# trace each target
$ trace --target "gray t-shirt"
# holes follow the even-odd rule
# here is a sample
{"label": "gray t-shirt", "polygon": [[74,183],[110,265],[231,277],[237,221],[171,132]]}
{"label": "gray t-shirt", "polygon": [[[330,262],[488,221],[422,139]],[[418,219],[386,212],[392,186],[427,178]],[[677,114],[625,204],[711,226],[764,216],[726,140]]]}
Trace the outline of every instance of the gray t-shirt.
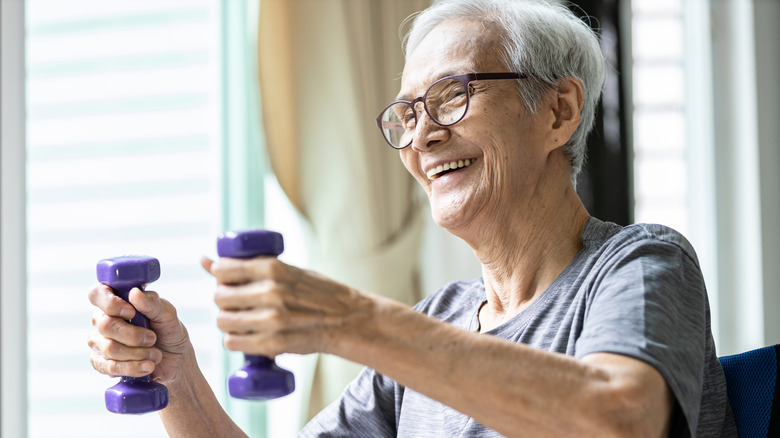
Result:
{"label": "gray t-shirt", "polygon": [[[546,350],[581,358],[591,353],[608,352],[637,358],[655,367],[666,380],[677,401],[673,416],[672,437],[736,437],[737,433],[727,395],[724,375],[717,357],[711,333],[709,304],[702,276],[694,250],[684,237],[667,227],[643,224],[624,227],[590,218],[582,234],[583,247],[568,266],[542,295],[516,316],[487,334]],[[497,437],[502,436],[464,415],[367,368],[345,391],[341,398],[322,411],[301,432],[298,437]],[[451,283],[415,306],[416,310],[470,331],[478,330],[478,310],[487,297],[482,279]]]}

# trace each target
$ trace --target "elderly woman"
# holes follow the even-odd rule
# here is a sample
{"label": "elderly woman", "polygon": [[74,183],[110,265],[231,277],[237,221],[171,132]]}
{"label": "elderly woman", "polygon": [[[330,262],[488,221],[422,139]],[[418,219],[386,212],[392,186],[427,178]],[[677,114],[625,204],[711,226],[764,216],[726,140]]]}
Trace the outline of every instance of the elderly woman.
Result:
{"label": "elderly woman", "polygon": [[[413,309],[270,258],[203,260],[203,267],[217,278],[218,325],[225,333],[224,344],[231,350],[273,356],[284,353],[330,353],[368,366],[337,401],[323,411],[301,432],[301,436],[431,437],[470,436],[736,436],[734,424],[711,334],[706,291],[694,251],[684,238],[669,228],[652,225],[619,226],[591,218],[576,194],[573,182],[583,162],[585,141],[602,87],[604,62],[592,30],[562,6],[504,0],[442,0],[416,17],[409,38],[400,94],[376,119],[384,136],[428,195],[434,221],[469,244],[482,265],[482,278],[448,284]],[[106,374],[140,376],[150,373],[169,387],[171,403],[160,414],[171,436],[236,436],[242,434],[221,408],[197,365],[189,339],[171,304],[151,292],[132,291],[130,302],[151,319],[154,331],[130,326],[123,321],[134,311],[103,285],[90,291],[91,301],[100,308],[91,340],[93,367]]]}

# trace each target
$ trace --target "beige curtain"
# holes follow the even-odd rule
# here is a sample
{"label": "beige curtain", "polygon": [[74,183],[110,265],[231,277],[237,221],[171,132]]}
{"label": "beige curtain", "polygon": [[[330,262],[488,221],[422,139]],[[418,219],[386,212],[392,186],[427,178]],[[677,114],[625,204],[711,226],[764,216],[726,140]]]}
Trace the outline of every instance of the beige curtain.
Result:
{"label": "beige curtain", "polygon": [[[260,89],[267,146],[273,170],[281,186],[303,219],[311,268],[352,286],[412,304],[420,299],[417,272],[419,243],[424,211],[416,184],[403,167],[397,153],[384,143],[374,122],[375,115],[398,93],[403,65],[399,27],[407,16],[428,6],[430,0],[261,0],[258,41]],[[318,358],[310,390],[309,417],[339,396],[345,385],[355,377],[360,367],[337,358],[323,355]]]}

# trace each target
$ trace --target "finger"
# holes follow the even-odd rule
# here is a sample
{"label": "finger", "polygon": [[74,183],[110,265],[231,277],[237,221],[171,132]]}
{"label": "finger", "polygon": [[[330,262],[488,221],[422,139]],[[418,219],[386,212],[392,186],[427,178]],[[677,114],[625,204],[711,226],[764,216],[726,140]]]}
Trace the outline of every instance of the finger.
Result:
{"label": "finger", "polygon": [[105,314],[101,309],[97,308],[93,311],[93,313],[91,322],[94,328],[95,325],[96,327],[97,322],[101,317],[105,315]]}
{"label": "finger", "polygon": [[220,284],[242,284],[269,278],[278,280],[282,280],[286,279],[290,276],[288,272],[292,267],[280,261],[272,256],[260,256],[250,259],[239,259],[223,257],[211,264],[210,271]]}
{"label": "finger", "polygon": [[219,313],[217,317],[217,325],[223,332],[235,334],[247,334],[259,332],[270,332],[282,330],[284,326],[283,322],[288,313],[280,309],[253,309],[246,311],[224,311]]}
{"label": "finger", "polygon": [[200,261],[201,265],[206,272],[213,275],[212,270],[212,266],[214,263],[214,261],[208,257],[204,255],[205,256],[202,256]]}
{"label": "finger", "polygon": [[229,350],[242,352],[246,354],[261,355],[273,358],[274,357],[286,353],[307,354],[322,351],[318,338],[307,332],[292,331],[279,334],[270,335],[258,333],[238,335],[240,334],[226,334],[223,340],[224,346]]}
{"label": "finger", "polygon": [[140,361],[149,360],[155,363],[159,363],[162,359],[162,353],[158,348],[138,347],[130,347],[115,340],[103,337],[97,333],[93,333],[88,340],[88,344],[92,350],[96,352],[101,356],[108,360],[123,361]]}
{"label": "finger", "polygon": [[317,329],[321,324],[322,319],[321,314],[310,312],[292,312],[285,309],[271,308],[267,309],[253,309],[245,311],[224,311],[219,313],[217,317],[217,326],[224,332],[230,334],[244,334],[263,333],[270,336],[291,331],[301,331],[308,330],[312,332],[321,332]]}
{"label": "finger", "polygon": [[135,314],[135,310],[132,305],[116,295],[110,287],[102,284],[97,284],[89,291],[88,296],[91,303],[102,310],[108,315],[120,317],[127,320],[131,319]]}
{"label": "finger", "polygon": [[97,316],[94,325],[100,335],[106,338],[112,339],[128,346],[137,347],[148,347],[153,346],[156,342],[156,334],[151,330],[130,324],[124,319],[103,314]]}
{"label": "finger", "polygon": [[276,307],[284,307],[284,297],[287,292],[286,287],[275,283],[271,281],[260,281],[247,284],[239,285],[221,285],[217,287],[214,297],[214,301],[220,309],[227,310],[244,310],[253,308]]}
{"label": "finger", "polygon": [[118,361],[105,358],[94,352],[90,357],[90,362],[94,369],[100,373],[114,377],[122,376],[137,377],[142,377],[151,374],[155,368],[155,363],[149,360],[137,361]]}
{"label": "finger", "polygon": [[130,291],[128,296],[130,303],[140,312],[148,318],[153,323],[164,323],[174,321],[178,319],[176,310],[168,301],[161,298],[157,292],[153,291],[143,291],[139,288],[135,288]]}
{"label": "finger", "polygon": [[[221,292],[235,292],[245,295],[251,295],[251,284],[262,284],[267,288],[267,292],[279,293],[288,308],[315,309],[327,309],[327,313],[338,314],[348,313],[354,304],[354,299],[359,295],[354,290],[313,271],[303,270],[274,259],[265,258],[245,262],[233,259],[221,259],[214,264],[213,271],[217,272],[220,277],[229,280],[220,284],[234,286],[244,285],[250,288],[228,289],[218,290],[215,300],[225,298],[231,300],[224,303],[226,308],[239,309],[252,306],[241,301],[252,296],[220,296]],[[231,280],[237,280],[247,272],[251,272],[253,276],[246,276],[251,280],[243,283],[237,281],[231,285]]]}

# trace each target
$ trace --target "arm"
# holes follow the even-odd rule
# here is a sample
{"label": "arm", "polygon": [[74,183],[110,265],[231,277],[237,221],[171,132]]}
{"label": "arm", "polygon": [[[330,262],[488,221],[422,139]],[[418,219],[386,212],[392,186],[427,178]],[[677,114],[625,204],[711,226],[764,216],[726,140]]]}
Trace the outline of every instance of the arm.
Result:
{"label": "arm", "polygon": [[[97,308],[92,320],[95,329],[87,341],[92,350],[90,361],[97,371],[112,376],[124,376],[141,377],[151,373],[152,378],[166,385],[169,391],[169,406],[159,412],[169,436],[195,437],[228,436],[245,436],[222,409],[197,365],[194,351],[185,328],[178,318],[174,306],[151,291],[143,292],[138,289],[132,290],[129,297],[132,306],[113,294],[109,287],[99,284],[90,290],[89,299]],[[152,331],[129,324],[126,320],[134,316],[135,308],[149,318]]]}
{"label": "arm", "polygon": [[400,383],[472,417],[482,424],[508,436],[516,435],[518,430],[530,436],[665,436],[672,405],[671,394],[660,374],[647,364],[628,357],[604,353],[590,355],[581,360],[565,355],[546,352],[493,337],[470,333],[408,310],[395,303],[384,303],[371,314],[378,315],[343,336],[335,351],[336,355],[352,355],[350,359],[366,364],[395,379]]}
{"label": "arm", "polygon": [[352,289],[313,273],[295,268],[275,260],[257,259],[251,261],[221,260],[215,263],[204,259],[204,267],[216,276],[219,284],[215,299],[221,310],[217,323],[225,333],[226,348],[256,354],[276,355],[283,352],[308,353],[318,351],[337,355],[366,365],[410,388],[462,412],[486,426],[511,437],[520,431],[531,436],[661,436],[668,426],[672,400],[664,380],[653,368],[638,360],[612,354],[594,354],[582,359],[544,352],[492,337],[467,332],[421,314],[397,302]]}
{"label": "arm", "polygon": [[184,369],[183,375],[188,377],[178,379],[168,384],[170,398],[168,407],[159,412],[169,437],[209,437],[218,436],[247,437],[230,418],[222,408],[205,378],[198,367],[193,352],[187,355],[192,358],[182,365]]}

